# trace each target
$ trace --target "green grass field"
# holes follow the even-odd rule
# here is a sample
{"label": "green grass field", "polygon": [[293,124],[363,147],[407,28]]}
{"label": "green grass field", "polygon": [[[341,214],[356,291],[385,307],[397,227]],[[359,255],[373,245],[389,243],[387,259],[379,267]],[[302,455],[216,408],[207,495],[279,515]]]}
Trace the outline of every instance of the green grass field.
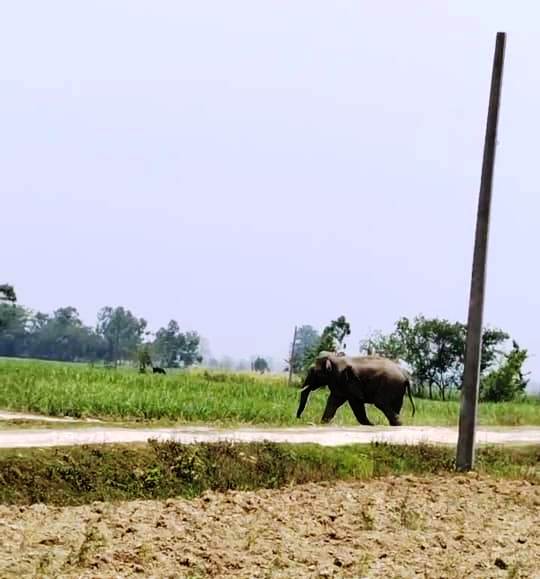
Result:
{"label": "green grass field", "polygon": [[[109,420],[136,421],[162,421],[184,423],[213,423],[221,425],[247,424],[270,425],[301,425],[310,422],[319,422],[328,393],[323,390],[313,393],[301,420],[296,420],[295,415],[298,399],[298,387],[288,387],[283,377],[227,373],[212,373],[201,371],[171,373],[166,376],[137,374],[134,370],[93,368],[83,364],[66,364],[28,360],[0,359],[0,409],[35,412],[54,416],[93,417]],[[523,402],[499,403],[484,403],[479,406],[479,420],[481,425],[540,425],[540,399],[531,398]],[[401,415],[404,424],[417,425],[457,425],[460,404],[456,401],[445,402],[415,399],[416,416],[412,419],[410,402],[406,398]],[[348,406],[343,406],[332,423],[338,425],[357,424]],[[386,419],[375,407],[367,405],[367,413],[375,424],[387,424]]]}

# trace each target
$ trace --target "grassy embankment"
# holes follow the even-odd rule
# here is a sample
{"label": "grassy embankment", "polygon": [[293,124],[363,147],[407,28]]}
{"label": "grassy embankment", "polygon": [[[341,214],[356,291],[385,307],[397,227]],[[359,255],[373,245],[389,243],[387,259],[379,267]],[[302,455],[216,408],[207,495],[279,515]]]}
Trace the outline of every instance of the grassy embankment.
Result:
{"label": "grassy embankment", "polygon": [[[143,499],[161,499],[178,496],[193,497],[207,490],[253,490],[261,488],[279,488],[290,484],[353,479],[368,479],[390,475],[417,474],[452,474],[454,451],[448,448],[424,446],[358,445],[331,448],[308,444],[300,445],[265,443],[235,444],[223,443],[190,445],[152,442],[146,446],[106,446],[0,451],[0,504],[29,504],[39,502],[60,505],[74,505],[100,501]],[[536,484],[540,482],[539,448],[480,448],[476,467],[479,473],[502,477],[526,479]]]}
{"label": "grassy embankment", "polygon": [[[313,393],[301,421],[294,418],[299,396],[297,388],[288,387],[284,377],[198,371],[170,373],[166,376],[137,374],[134,370],[91,368],[87,365],[0,359],[0,408],[40,413],[54,416],[93,417],[109,420],[134,421],[154,421],[186,423],[212,423],[218,425],[254,424],[261,425],[297,426],[311,422],[319,422],[327,396],[324,390]],[[479,405],[479,421],[481,425],[540,425],[540,398],[530,398],[524,402],[486,403]],[[459,404],[457,400],[446,402],[415,399],[416,416],[412,419],[410,402],[406,398],[401,415],[404,425],[457,425]],[[335,417],[333,425],[352,425],[357,424],[348,406],[344,406]],[[387,424],[383,415],[371,405],[366,408],[372,421],[378,424]]]}

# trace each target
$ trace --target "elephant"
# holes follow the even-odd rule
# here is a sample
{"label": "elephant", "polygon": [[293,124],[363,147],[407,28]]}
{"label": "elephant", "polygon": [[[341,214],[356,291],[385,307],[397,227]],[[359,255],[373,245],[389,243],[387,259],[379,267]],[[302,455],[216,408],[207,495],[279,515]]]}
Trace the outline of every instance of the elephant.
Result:
{"label": "elephant", "polygon": [[363,425],[372,425],[366,414],[365,403],[373,404],[383,412],[391,426],[400,426],[401,422],[399,417],[405,393],[407,391],[412,407],[412,415],[415,416],[415,407],[411,392],[411,378],[408,372],[393,360],[378,356],[345,356],[330,352],[321,352],[317,357],[315,363],[309,370],[303,384],[296,418],[300,417],[306,405],[310,392],[324,386],[329,386],[330,394],[321,421],[325,424],[331,422],[339,407],[348,402],[358,422]]}
{"label": "elephant", "polygon": [[155,366],[153,366],[152,369],[153,373],[156,374],[166,374],[166,372],[163,368]]}

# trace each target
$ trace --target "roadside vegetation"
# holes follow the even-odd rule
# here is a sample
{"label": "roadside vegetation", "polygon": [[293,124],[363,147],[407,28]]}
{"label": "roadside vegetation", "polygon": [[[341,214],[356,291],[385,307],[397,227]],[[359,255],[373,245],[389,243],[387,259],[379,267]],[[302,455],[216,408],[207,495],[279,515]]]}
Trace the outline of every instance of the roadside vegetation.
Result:
{"label": "roadside vegetation", "polygon": [[[222,372],[203,370],[177,371],[163,376],[137,373],[134,369],[110,369],[91,367],[86,364],[75,364],[8,359],[0,359],[0,409],[31,412],[53,416],[90,417],[114,421],[158,421],[176,423],[212,423],[216,425],[234,425],[238,424],[299,426],[312,422],[319,422],[327,397],[325,390],[315,392],[301,420],[294,418],[298,402],[298,382],[289,388],[285,376],[267,374]],[[519,425],[540,425],[540,398],[530,397],[518,401],[481,403],[479,407],[479,420],[482,425],[514,426]],[[416,398],[416,416],[412,418],[410,403],[405,399],[401,415],[405,425],[457,425],[460,405],[457,398],[445,401]],[[357,425],[356,420],[346,405],[337,414],[332,424],[343,425]],[[368,404],[367,413],[376,424],[386,424],[386,418],[375,408]]]}
{"label": "roadside vegetation", "polygon": [[[29,504],[38,502],[59,505],[76,505],[99,501],[164,498],[181,496],[194,497],[206,491],[251,490],[262,488],[279,488],[287,485],[336,480],[365,479],[404,474],[451,474],[453,470],[454,449],[429,446],[355,445],[328,448],[313,444],[294,445],[290,444],[260,443],[231,444],[223,443],[184,445],[172,442],[161,443],[152,441],[148,445],[134,446],[111,445],[27,450],[0,451],[0,504]],[[540,482],[538,448],[479,448],[477,462],[478,473]]]}

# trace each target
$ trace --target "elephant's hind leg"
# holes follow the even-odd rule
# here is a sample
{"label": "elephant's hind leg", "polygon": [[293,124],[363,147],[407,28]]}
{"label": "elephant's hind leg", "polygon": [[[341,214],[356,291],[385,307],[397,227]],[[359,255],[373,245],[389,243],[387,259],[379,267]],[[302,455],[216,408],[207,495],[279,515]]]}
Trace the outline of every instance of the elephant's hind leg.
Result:
{"label": "elephant's hind leg", "polygon": [[377,408],[382,411],[388,420],[391,426],[401,426],[401,422],[399,417],[392,408],[387,406],[383,406],[376,404]]}
{"label": "elephant's hind leg", "polygon": [[348,401],[355,416],[358,422],[363,425],[373,426],[366,414],[365,406],[364,402],[354,398],[350,398]]}
{"label": "elephant's hind leg", "polygon": [[398,416],[400,413],[402,408],[403,402],[403,396],[398,396],[394,401],[392,405],[394,411]]}
{"label": "elephant's hind leg", "polygon": [[321,422],[325,424],[330,422],[334,417],[338,409],[347,401],[346,397],[339,396],[334,393],[330,393],[321,421]]}

